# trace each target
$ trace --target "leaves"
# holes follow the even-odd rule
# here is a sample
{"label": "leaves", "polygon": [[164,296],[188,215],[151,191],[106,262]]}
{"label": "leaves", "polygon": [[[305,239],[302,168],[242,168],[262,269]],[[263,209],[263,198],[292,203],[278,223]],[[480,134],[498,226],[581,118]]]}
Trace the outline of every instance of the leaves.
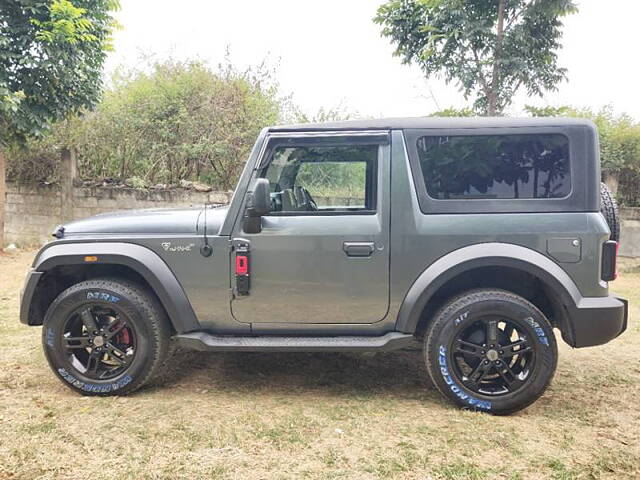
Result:
{"label": "leaves", "polygon": [[286,103],[277,96],[277,87],[271,79],[271,72],[264,66],[239,72],[228,63],[213,69],[201,62],[168,60],[144,66],[142,70],[117,72],[111,82],[112,87],[105,91],[102,100],[93,111],[83,111],[81,116],[73,116],[55,125],[50,134],[39,140],[29,142],[26,149],[12,149],[8,156],[9,178],[16,180],[51,180],[54,176],[60,148],[64,146],[76,148],[80,178],[98,179],[111,178],[130,179],[135,185],[176,184],[183,179],[198,180],[222,189],[232,189],[261,128],[278,122]]}
{"label": "leaves", "polygon": [[466,98],[475,97],[474,108],[482,113],[488,113],[490,100],[493,96],[497,114],[509,105],[514,93],[524,87],[530,95],[540,95],[546,90],[553,90],[566,76],[566,71],[557,64],[557,51],[560,47],[562,17],[578,11],[573,0],[508,0],[505,5],[504,35],[499,49],[496,27],[498,20],[498,0],[392,0],[380,6],[374,21],[382,26],[382,35],[389,38],[396,47],[394,55],[401,57],[403,62],[419,65],[427,77],[442,73],[447,82],[455,83]]}
{"label": "leaves", "polygon": [[118,2],[113,0],[4,0],[0,14],[0,146],[14,142],[23,143],[30,137],[42,135],[52,123],[64,118],[67,114],[95,106],[101,90],[101,71],[111,39],[111,33],[115,25],[111,12],[118,7]]}

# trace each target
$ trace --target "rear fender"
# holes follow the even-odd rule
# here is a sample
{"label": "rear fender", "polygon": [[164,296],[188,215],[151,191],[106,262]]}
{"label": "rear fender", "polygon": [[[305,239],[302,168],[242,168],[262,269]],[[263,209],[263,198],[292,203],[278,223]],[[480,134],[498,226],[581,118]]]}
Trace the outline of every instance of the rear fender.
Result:
{"label": "rear fender", "polygon": [[[465,272],[479,267],[502,266],[518,269],[529,273],[541,280],[559,299],[562,305],[568,309],[576,306],[582,297],[575,283],[561,267],[545,256],[531,249],[512,244],[492,242],[473,245],[456,250],[442,257],[428,267],[415,281],[404,298],[398,315],[397,330],[406,333],[415,333],[423,311],[436,292],[451,279]],[[571,337],[573,332],[567,332]]]}

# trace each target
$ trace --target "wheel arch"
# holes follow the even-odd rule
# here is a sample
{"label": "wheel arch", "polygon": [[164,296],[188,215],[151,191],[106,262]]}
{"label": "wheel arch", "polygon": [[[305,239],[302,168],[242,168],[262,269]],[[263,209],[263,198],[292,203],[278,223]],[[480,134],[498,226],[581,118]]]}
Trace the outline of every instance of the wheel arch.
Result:
{"label": "wheel arch", "polygon": [[[148,287],[156,296],[165,310],[175,331],[181,333],[199,330],[200,326],[194,311],[180,283],[165,262],[152,250],[136,244],[116,242],[101,242],[97,243],[74,243],[52,244],[41,251],[34,261],[33,268],[37,278],[36,285],[26,289],[21,305],[21,318],[23,322],[32,325],[41,325],[48,306],[55,296],[68,287],[68,281],[60,280],[63,273],[71,276],[80,275],[82,279],[104,276],[124,276]],[[85,256],[97,257],[96,261],[86,262]],[[52,290],[46,294],[47,286]]]}
{"label": "wheel arch", "polygon": [[[480,272],[494,272],[509,278],[506,274],[511,273],[516,276],[526,276],[538,282],[549,303],[545,308],[537,302],[527,298],[547,314],[553,313],[554,323],[561,330],[564,340],[572,346],[575,342],[567,311],[571,307],[576,305],[582,297],[575,283],[561,267],[547,257],[531,249],[517,245],[494,242],[473,245],[456,250],[440,258],[426,269],[415,281],[406,294],[398,314],[397,330],[406,333],[418,333],[424,329],[435,312],[444,301],[452,296],[445,292],[459,293],[467,288],[456,288],[457,284],[465,285],[460,281]],[[485,284],[471,284],[470,288],[484,287],[501,288],[520,294],[513,288],[506,287],[495,281],[489,281]]]}

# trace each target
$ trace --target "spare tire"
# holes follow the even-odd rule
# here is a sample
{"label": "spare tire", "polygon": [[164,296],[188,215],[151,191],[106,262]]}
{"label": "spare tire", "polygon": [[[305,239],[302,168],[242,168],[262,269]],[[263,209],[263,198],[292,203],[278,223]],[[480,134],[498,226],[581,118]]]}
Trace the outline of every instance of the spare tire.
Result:
{"label": "spare tire", "polygon": [[619,242],[620,240],[620,221],[617,203],[611,191],[605,183],[601,183],[600,191],[601,197],[601,203],[600,210],[606,221],[611,231],[610,239]]}

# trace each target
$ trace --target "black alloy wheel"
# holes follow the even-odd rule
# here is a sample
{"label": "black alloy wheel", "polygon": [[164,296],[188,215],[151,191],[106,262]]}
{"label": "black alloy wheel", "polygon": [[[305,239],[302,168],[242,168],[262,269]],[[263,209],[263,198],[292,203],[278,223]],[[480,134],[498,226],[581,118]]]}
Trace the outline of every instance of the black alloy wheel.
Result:
{"label": "black alloy wheel", "polygon": [[62,331],[63,339],[63,347],[66,352],[69,366],[83,373],[86,377],[96,380],[107,380],[115,378],[127,369],[134,359],[136,351],[136,334],[126,314],[116,307],[93,303],[82,306],[70,314]]}
{"label": "black alloy wheel", "polygon": [[527,407],[542,395],[553,377],[557,363],[557,345],[552,327],[542,312],[527,300],[511,292],[495,289],[480,289],[466,292],[447,301],[436,314],[428,326],[424,342],[424,355],[429,374],[434,384],[442,394],[461,407],[496,414],[509,414]]}
{"label": "black alloy wheel", "polygon": [[169,354],[171,327],[167,316],[155,295],[144,287],[124,279],[109,279],[85,280],[71,286],[60,294],[49,307],[44,320],[42,341],[47,359],[53,371],[66,386],[83,395],[106,395],[127,394],[139,388],[157,375]]}
{"label": "black alloy wheel", "polygon": [[524,385],[535,367],[536,355],[529,335],[515,321],[497,316],[488,316],[479,319],[463,330],[457,332],[450,347],[453,359],[452,369],[457,377],[473,392],[491,396],[515,392]]}

